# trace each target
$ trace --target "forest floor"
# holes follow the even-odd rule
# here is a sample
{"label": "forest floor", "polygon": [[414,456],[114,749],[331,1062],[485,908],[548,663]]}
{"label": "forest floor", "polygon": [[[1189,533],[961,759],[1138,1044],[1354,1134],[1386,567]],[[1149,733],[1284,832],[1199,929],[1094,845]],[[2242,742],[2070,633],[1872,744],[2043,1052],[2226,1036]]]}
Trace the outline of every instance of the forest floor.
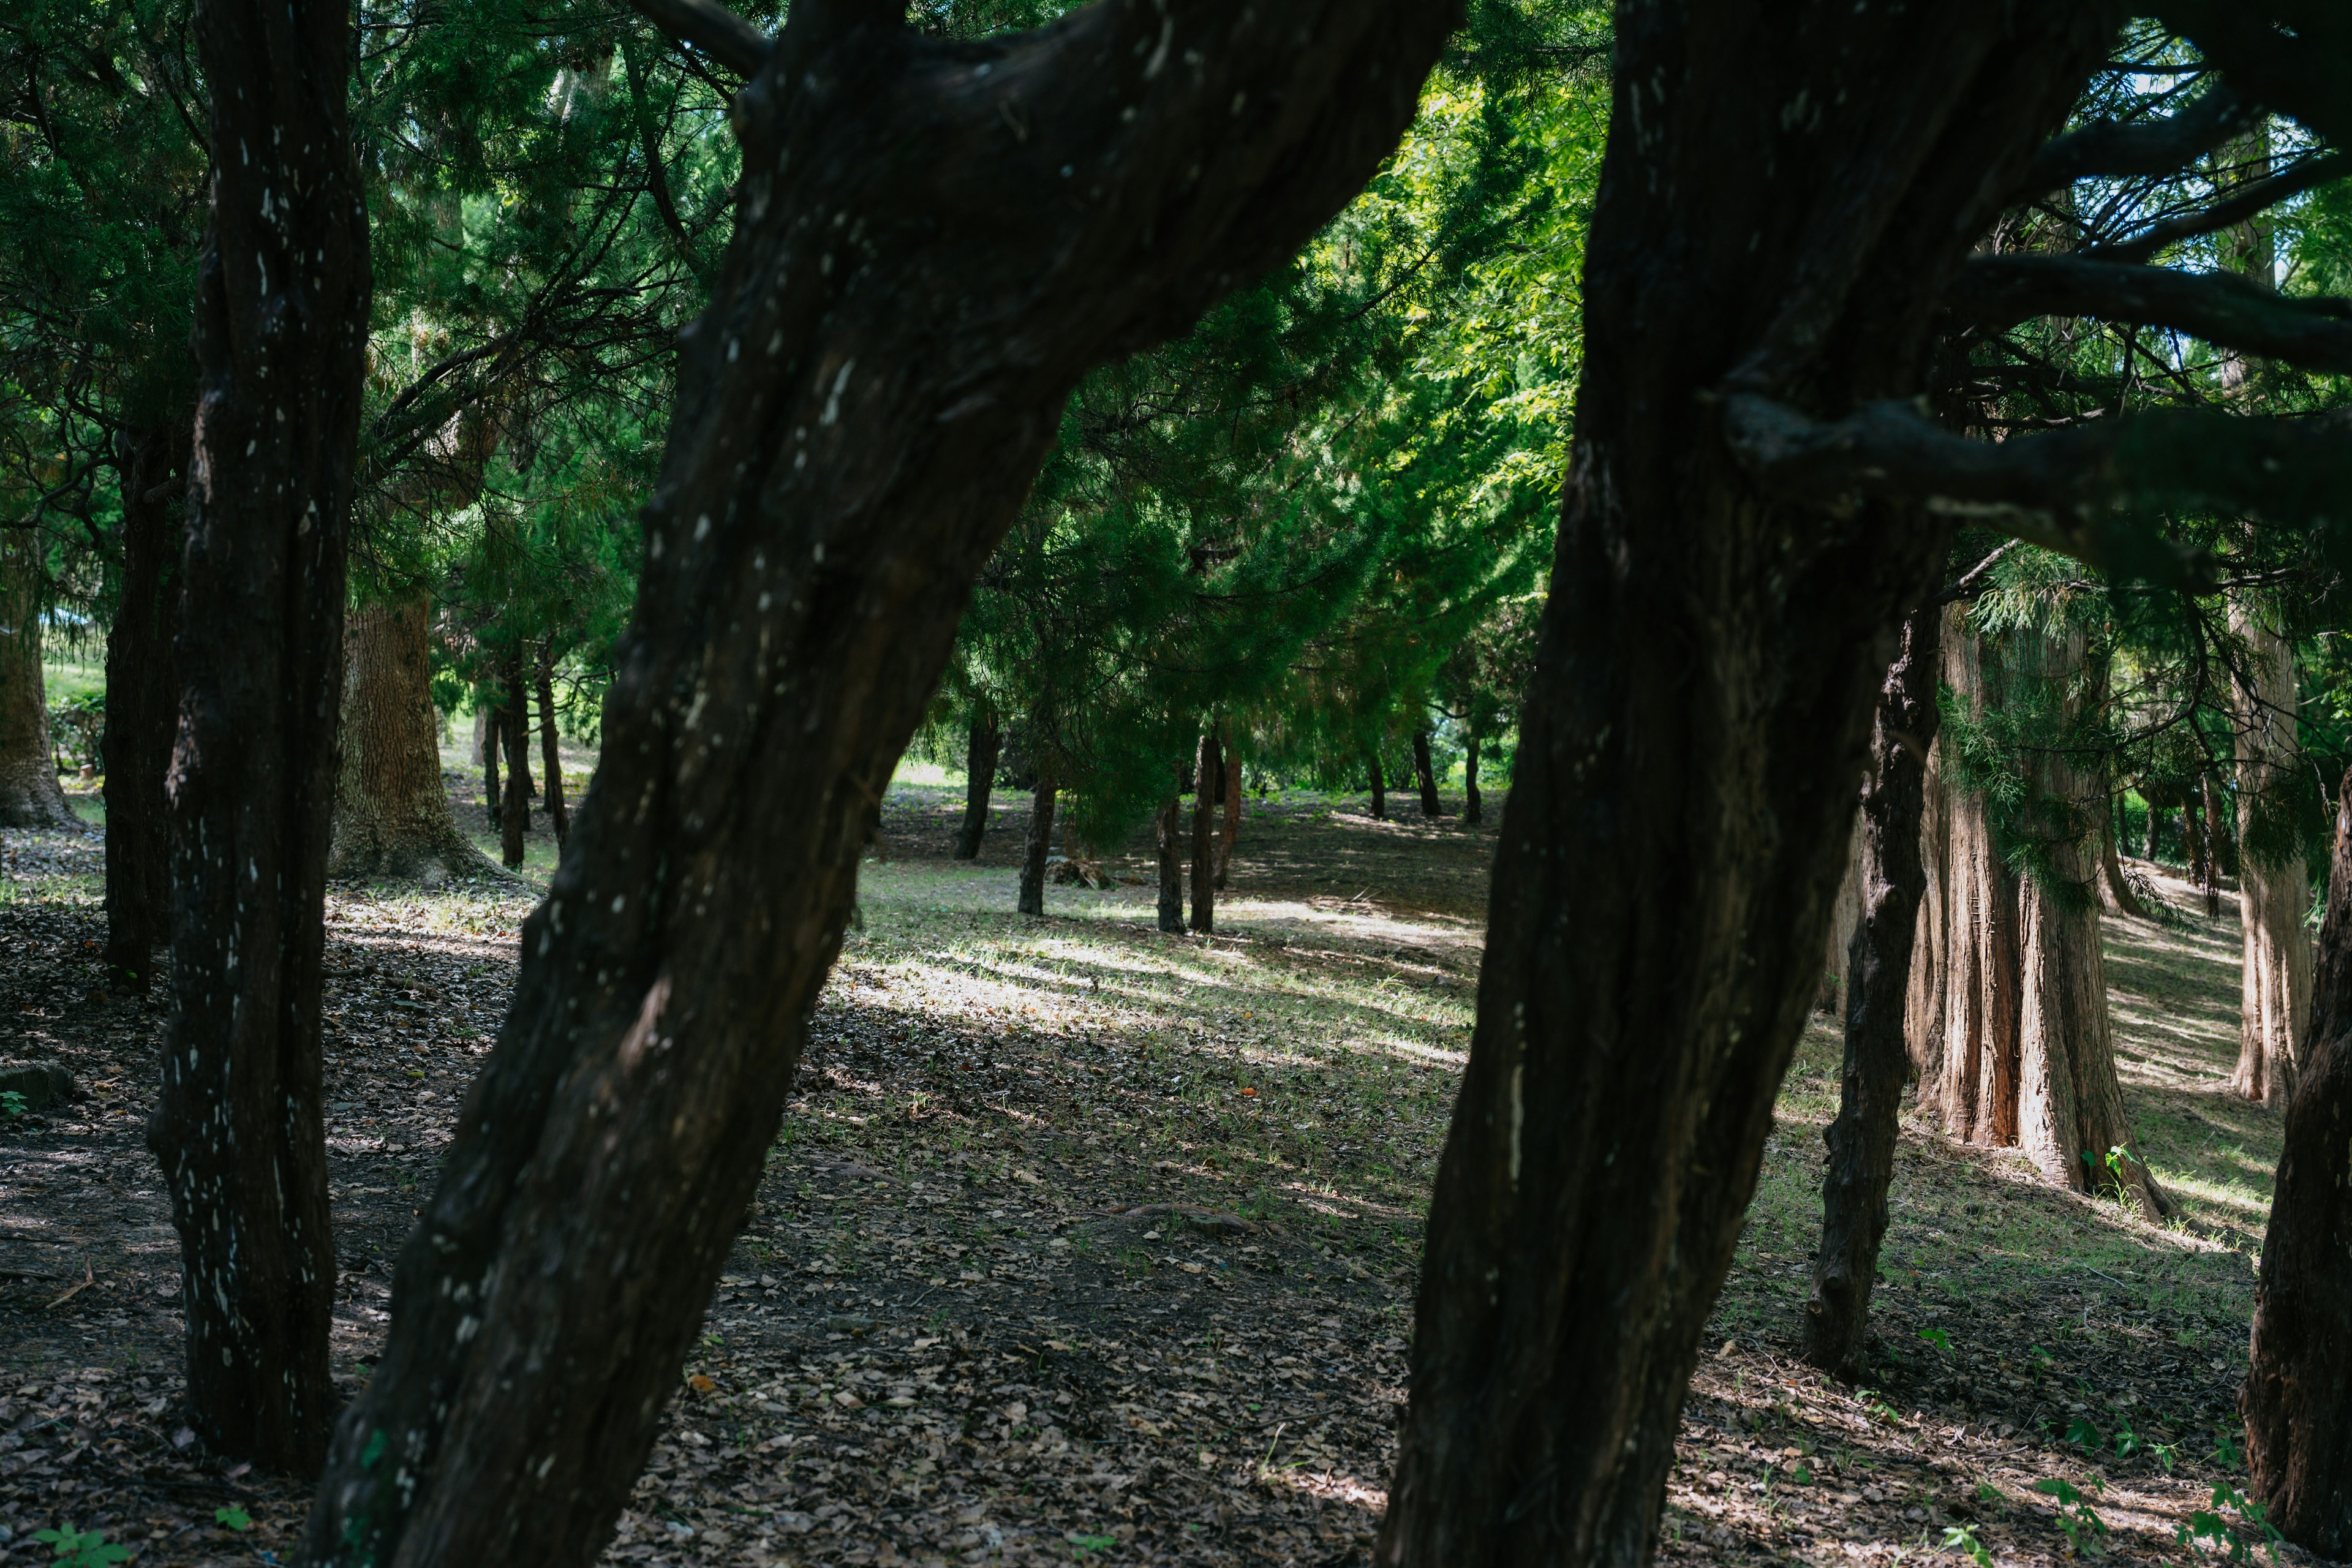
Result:
{"label": "forest floor", "polygon": [[[1363,1563],[1378,1521],[1402,1394],[1422,1220],[1473,1013],[1492,826],[1367,817],[1360,800],[1292,795],[1251,804],[1214,939],[1159,934],[1143,855],[1108,859],[1114,888],[1051,887],[1044,920],[1011,913],[1024,802],[997,812],[977,864],[946,858],[961,791],[898,786],[760,1198],[608,1560],[624,1563]],[[1901,1148],[1868,1386],[1843,1387],[1794,1360],[1839,1045],[1826,1019],[1809,1028],[1786,1086],[1756,1202],[1686,1405],[1661,1555],[1714,1563],[2058,1562],[2077,1535],[2126,1562],[2189,1562],[2175,1533],[2242,1478],[2227,1448],[2279,1123],[2226,1093],[2236,1038],[2236,923],[2108,919],[2108,967],[2126,1094],[2150,1162],[2182,1209],[2167,1227],[2041,1183],[2016,1155],[1956,1146],[1913,1118]],[[72,1071],[78,1097],[0,1126],[0,1564],[47,1561],[38,1528],[100,1529],[152,1565],[279,1562],[299,1525],[301,1488],[211,1460],[177,1412],[177,1242],[142,1132],[161,1012],[98,990],[99,838],[0,835],[0,1060],[54,1059]],[[416,890],[338,887],[330,900],[327,1122],[341,1279],[334,1363],[357,1387],[388,1322],[390,1268],[505,1004],[530,891],[485,884]]]}

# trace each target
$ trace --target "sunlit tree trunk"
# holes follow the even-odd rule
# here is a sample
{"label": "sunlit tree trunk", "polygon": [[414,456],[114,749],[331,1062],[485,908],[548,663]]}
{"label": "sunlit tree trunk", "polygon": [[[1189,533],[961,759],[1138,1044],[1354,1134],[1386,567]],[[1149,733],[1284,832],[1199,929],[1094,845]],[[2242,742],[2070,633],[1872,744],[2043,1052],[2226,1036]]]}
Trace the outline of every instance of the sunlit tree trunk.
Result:
{"label": "sunlit tree trunk", "polygon": [[1815,1010],[1832,1016],[1843,1016],[1845,1009],[1852,944],[1863,915],[1864,866],[1864,824],[1858,816],[1853,830],[1845,872],[1833,900],[1821,984],[1816,994]]}
{"label": "sunlit tree trunk", "polygon": [[329,868],[334,877],[412,879],[433,870],[456,877],[488,869],[483,858],[457,826],[440,766],[439,725],[431,700],[428,605],[423,597],[368,605],[352,617],[345,636],[345,678],[341,707],[340,767]]}
{"label": "sunlit tree trunk", "polygon": [[79,828],[80,824],[68,806],[58,781],[48,720],[42,662],[42,533],[32,528],[0,528],[0,826],[16,827]]}
{"label": "sunlit tree trunk", "polygon": [[[1995,841],[1983,796],[1948,784],[1943,804],[1944,944],[1937,962],[1944,1005],[1938,1075],[1932,1084],[1923,1081],[1922,1099],[1938,1111],[1948,1132],[1960,1141],[2007,1147],[2018,1140],[2016,1117],[2021,973],[2017,880]],[[1976,722],[2000,699],[2001,671],[1987,668],[1984,647],[1956,607],[1947,620],[1942,639],[1943,679],[1962,711]]]}
{"label": "sunlit tree trunk", "polygon": [[[1949,943],[1947,890],[1950,884],[1949,838],[1952,793],[1943,776],[1943,742],[1940,735],[1926,749],[1920,846],[1925,881],[1918,909],[1905,1011],[1905,1033],[1912,1077],[1919,1083],[1922,1107],[1936,1105],[1941,1080],[1948,1003],[1945,964]],[[1940,613],[1937,633],[1938,666],[1943,657],[1943,639],[1961,635],[1957,610],[1948,607]]]}
{"label": "sunlit tree trunk", "polygon": [[2256,853],[2255,816],[2265,801],[2287,786],[2301,757],[2296,734],[2298,700],[2293,647],[2242,601],[2232,600],[2231,629],[2244,640],[2249,664],[2246,682],[2233,685],[2242,935],[2241,1051],[2231,1087],[2251,1100],[2284,1106],[2294,1093],[2295,1057],[2311,1003],[2312,958],[2305,924],[2312,897],[2305,862],[2298,855],[2270,860]]}

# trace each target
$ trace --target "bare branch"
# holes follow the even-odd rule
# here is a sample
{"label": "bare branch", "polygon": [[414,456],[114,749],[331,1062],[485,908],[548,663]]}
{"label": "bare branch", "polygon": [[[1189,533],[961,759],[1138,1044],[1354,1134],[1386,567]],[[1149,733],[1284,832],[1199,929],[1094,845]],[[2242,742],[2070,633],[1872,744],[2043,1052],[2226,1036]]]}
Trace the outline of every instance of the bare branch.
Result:
{"label": "bare branch", "polygon": [[2271,106],[2339,143],[2352,143],[2352,16],[2336,0],[2266,0],[2266,4],[2248,5],[2242,0],[2162,0],[2154,7],[2160,20],[2186,37],[2231,80]]}
{"label": "bare branch", "polygon": [[694,46],[717,62],[747,78],[755,75],[767,61],[773,41],[757,26],[713,0],[629,0],[634,8],[672,37]]}
{"label": "bare branch", "polygon": [[2352,159],[2339,153],[2328,153],[2302,162],[2268,177],[2238,187],[2229,198],[2205,208],[2161,222],[2116,243],[2094,247],[2079,253],[2084,258],[2140,263],[2168,245],[2248,221],[2276,204],[2352,172]]}
{"label": "bare branch", "polygon": [[2171,328],[2210,342],[2327,373],[2352,374],[2352,301],[2340,299],[2292,300],[2235,273],[2192,274],[2159,268],[2075,257],[2021,255],[1973,258],[1960,269],[1948,300],[1955,313],[1990,331],[2038,316],[2089,317]]}
{"label": "bare branch", "polygon": [[2028,168],[2021,186],[2036,194],[2064,187],[2089,176],[2168,175],[2180,170],[2261,118],[2261,106],[2223,87],[2207,91],[2184,109],[2162,120],[2140,123],[2100,121],[2053,139],[2038,150]]}

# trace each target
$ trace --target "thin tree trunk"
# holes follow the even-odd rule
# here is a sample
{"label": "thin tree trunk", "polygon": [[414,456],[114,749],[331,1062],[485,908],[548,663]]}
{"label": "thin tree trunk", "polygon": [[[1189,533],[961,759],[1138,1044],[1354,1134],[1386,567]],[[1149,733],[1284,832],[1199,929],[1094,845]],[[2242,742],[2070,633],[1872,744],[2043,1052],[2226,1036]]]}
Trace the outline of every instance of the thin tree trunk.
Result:
{"label": "thin tree trunk", "polygon": [[964,860],[976,859],[985,834],[994,779],[1001,755],[1003,731],[992,710],[976,705],[968,733],[967,762],[967,802],[952,858]]}
{"label": "thin tree trunk", "polygon": [[2241,1053],[2231,1084],[2238,1093],[2258,1102],[2284,1106],[2294,1093],[2295,1056],[2309,1011],[2313,978],[2311,947],[2304,927],[2312,897],[2305,860],[2298,856],[2268,864],[2244,847],[2254,843],[2254,816],[2264,798],[2287,784],[2301,757],[2295,732],[2298,700],[2293,647],[2242,602],[2231,601],[2231,629],[2246,640],[2251,689],[2233,689],[2242,933]]}
{"label": "thin tree trunk", "polygon": [[1228,746],[1224,749],[1223,768],[1219,793],[1223,821],[1217,850],[1214,886],[1221,890],[1227,887],[1234,851],[1236,846],[1242,808],[1243,768],[1238,749]]}
{"label": "thin tree trunk", "polygon": [[[1925,748],[1920,854],[1925,881],[1918,910],[1905,1009],[1905,1030],[1910,1073],[1920,1087],[1920,1109],[1925,1111],[1937,1105],[1937,1089],[1941,1081],[1947,1009],[1944,966],[1948,947],[1948,916],[1946,893],[1948,883],[1951,794],[1942,774],[1943,749],[1940,735]],[[1944,639],[1952,635],[1953,614],[1948,609],[1939,618],[1937,632],[1938,665],[1945,656]]]}
{"label": "thin tree trunk", "polygon": [[1425,729],[1415,732],[1412,744],[1414,767],[1420,795],[1421,811],[1424,818],[1435,818],[1443,814],[1431,753],[1430,735]]}
{"label": "thin tree trunk", "polygon": [[2221,913],[2220,876],[2219,812],[2210,774],[2200,778],[2199,795],[2186,808],[2189,815],[2196,818],[2198,833],[2197,870],[2205,913],[2209,919],[2218,919]]}
{"label": "thin tree trunk", "polygon": [[2118,850],[2118,832],[2112,821],[2101,836],[2100,857],[2105,892],[2108,906],[2118,912],[2136,919],[2148,919],[2148,912],[2126,880]]}
{"label": "thin tree trunk", "polygon": [[1196,757],[1192,847],[1190,931],[1208,934],[1214,931],[1214,891],[1215,792],[1223,772],[1218,738],[1213,727],[1201,736]]}
{"label": "thin tree trunk", "polygon": [[1473,730],[1466,735],[1465,758],[1465,785],[1463,821],[1466,826],[1477,826],[1483,823],[1483,805],[1479,784],[1479,771],[1481,742],[1479,735]]}
{"label": "thin tree trunk", "polygon": [[345,636],[345,679],[341,706],[340,769],[328,870],[331,876],[373,879],[474,875],[489,868],[457,825],[441,770],[437,722],[430,695],[429,605],[420,597],[403,602],[373,604],[352,616]]}
{"label": "thin tree trunk", "polygon": [[48,721],[42,663],[40,533],[32,528],[0,528],[0,826],[79,829],[83,825],[68,806],[60,785]]}
{"label": "thin tree trunk", "polygon": [[2147,815],[2145,858],[2153,863],[2158,862],[2163,811],[2154,797],[2144,793],[2144,798],[2147,804]]}
{"label": "thin tree trunk", "polygon": [[499,828],[503,818],[504,796],[501,782],[500,756],[503,745],[502,724],[502,700],[494,686],[486,681],[478,689],[478,742],[483,778],[483,805],[487,825],[493,832]]}
{"label": "thin tree trunk", "polygon": [[559,732],[551,665],[543,663],[539,667],[537,686],[542,759],[543,795],[545,809],[560,851],[569,837],[570,816],[563,787]]}
{"label": "thin tree trunk", "polygon": [[122,567],[117,611],[107,638],[107,720],[103,731],[107,934],[104,960],[110,987],[141,994],[149,990],[156,952],[169,941],[169,841],[165,781],[177,724],[178,693],[171,651],[194,413],[183,406],[183,416],[133,437],[123,471]]}
{"label": "thin tree trunk", "polygon": [[1826,1132],[1822,1233],[1803,1326],[1806,1360],[1851,1382],[1864,1371],[1865,1329],[1879,1250],[1888,1222],[1887,1197],[1900,1120],[1901,1098],[1910,1069],[1906,1027],[1912,957],[1927,874],[1921,854],[1927,748],[1933,742],[1941,718],[1937,704],[1941,612],[1928,605],[1906,617],[1899,651],[1882,686],[1861,805],[1860,873],[1862,911],[1845,964],[1844,1055],[1840,1112]]}
{"label": "thin tree trunk", "polygon": [[796,0],[772,54],[733,100],[746,174],[710,307],[682,340],[665,458],[645,510],[636,607],[615,652],[602,764],[548,900],[526,924],[515,995],[498,1046],[476,1079],[424,1219],[403,1252],[383,1357],[341,1426],[307,1537],[315,1564],[593,1563],[649,1450],[744,1211],[765,1171],[813,1009],[853,907],[861,852],[892,767],[934,695],[972,584],[1029,491],[1080,376],[1183,330],[1223,292],[1292,256],[1391,152],[1454,22],[1445,9],[1388,0],[1207,0],[1076,8],[1050,28],[971,41],[921,38],[889,6]]}
{"label": "thin tree trunk", "polygon": [[1044,892],[1058,791],[1049,767],[1041,766],[1032,802],[1018,887],[1017,913],[1041,917],[1045,912]]}
{"label": "thin tree trunk", "polygon": [[529,739],[527,687],[520,655],[508,663],[499,731],[506,767],[505,791],[500,821],[502,863],[509,869],[524,864],[530,817],[530,783],[527,768]]}
{"label": "thin tree trunk", "polygon": [[1371,817],[1376,820],[1387,820],[1385,801],[1385,780],[1380,756],[1376,749],[1369,752],[1369,772]]}
{"label": "thin tree trunk", "polygon": [[329,1372],[328,1340],[335,1286],[320,1094],[320,1017],[324,878],[332,810],[349,521],[372,290],[366,216],[348,127],[351,16],[341,5],[206,0],[195,26],[215,148],[239,150],[213,159],[210,214],[198,279],[194,338],[199,381],[175,658],[184,693],[170,784],[174,1016],[163,1041],[161,1094],[149,1129],[183,1244],[188,1422],[211,1448],[270,1469],[316,1471],[339,1398]]}
{"label": "thin tree trunk", "polygon": [[[1179,934],[1186,929],[1183,879],[1186,841],[1181,809],[1181,795],[1170,794],[1155,818],[1158,880],[1157,921],[1160,931]],[[1178,769],[1178,784],[1181,785],[1181,770]]]}
{"label": "thin tree trunk", "polygon": [[[2116,21],[2104,9],[1802,5],[1793,12],[1710,0],[1618,8],[1611,134],[1586,254],[1584,359],[1555,562],[1495,871],[1475,1029],[1429,1215],[1408,1410],[1375,1559],[1381,1568],[1634,1565],[1654,1551],[1685,1386],[1750,1201],[1780,1080],[1807,1017],[1866,752],[1872,705],[1902,615],[1927,591],[1946,542],[1937,520],[1864,503],[1837,516],[1757,495],[1702,413],[1706,395],[1754,378],[1829,412],[1920,387],[1942,279],[2005,197],[2000,177],[2063,121]],[[1775,113],[1806,92],[1803,132],[1776,130]]]}
{"label": "thin tree trunk", "polygon": [[2270,1521],[2284,1536],[2333,1562],[2352,1558],[2352,771],[2341,784],[2325,919],[2299,1081],[2286,1103],[2284,1142],[2260,1263],[2247,1377],[2240,1393],[2252,1495],[2265,1502]]}

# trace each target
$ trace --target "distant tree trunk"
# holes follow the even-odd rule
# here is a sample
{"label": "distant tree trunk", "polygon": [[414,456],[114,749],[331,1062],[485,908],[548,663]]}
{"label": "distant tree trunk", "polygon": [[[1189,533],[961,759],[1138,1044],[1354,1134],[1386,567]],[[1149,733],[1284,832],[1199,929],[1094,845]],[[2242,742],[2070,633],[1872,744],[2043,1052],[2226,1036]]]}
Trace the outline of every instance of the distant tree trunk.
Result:
{"label": "distant tree trunk", "polygon": [[79,829],[83,825],[68,806],[60,785],[48,721],[42,664],[40,535],[30,528],[0,528],[0,826]]}
{"label": "distant tree trunk", "polygon": [[1164,932],[1181,933],[1185,930],[1184,874],[1186,838],[1181,810],[1181,795],[1171,793],[1155,818],[1158,879],[1157,926]]}
{"label": "distant tree trunk", "polygon": [[1816,994],[1815,1011],[1832,1016],[1839,1016],[1845,1011],[1852,944],[1863,916],[1864,889],[1864,824],[1858,815],[1853,827],[1846,869],[1832,906],[1832,916],[1820,984]]}
{"label": "distant tree trunk", "polygon": [[110,987],[140,994],[148,991],[156,951],[169,942],[169,837],[165,782],[178,719],[178,690],[171,651],[194,412],[183,406],[182,416],[131,438],[129,458],[122,470],[122,568],[117,610],[107,637],[107,717],[103,732],[107,934],[104,960]]}
{"label": "distant tree trunk", "polygon": [[2221,912],[2220,881],[2221,855],[2219,809],[2210,775],[2200,775],[2198,798],[2192,800],[2186,810],[2198,820],[2199,850],[2197,869],[2205,913],[2209,919],[2218,919]]}
{"label": "distant tree trunk", "polygon": [[1223,824],[1217,849],[1214,885],[1220,891],[1228,885],[1232,858],[1237,841],[1243,795],[1243,767],[1238,749],[1228,746],[1225,750],[1219,795]]}
{"label": "distant tree trunk", "polygon": [[409,879],[438,872],[458,877],[487,869],[483,858],[457,826],[440,765],[439,724],[430,699],[429,605],[419,596],[404,602],[371,604],[351,618],[345,636],[345,677],[341,705],[340,767],[328,872],[335,877]]}
{"label": "distant tree trunk", "polygon": [[2252,1495],[2266,1503],[2270,1521],[2286,1537],[2333,1562],[2352,1558],[2352,771],[2342,782],[2316,973],[2297,1083],[2286,1101],[2283,1148],[2260,1261],[2248,1372],[2241,1394]]}
{"label": "distant tree trunk", "polygon": [[505,791],[500,821],[502,862],[509,869],[524,864],[530,817],[530,780],[528,772],[528,691],[519,655],[507,665],[499,731],[506,767]]}
{"label": "distant tree trunk", "polygon": [[[1947,1005],[1945,962],[1950,944],[1947,891],[1949,882],[1952,794],[1943,775],[1943,746],[1940,735],[1926,748],[1920,849],[1925,881],[1918,909],[1905,1009],[1905,1029],[1911,1075],[1918,1081],[1922,1109],[1937,1104],[1937,1088],[1942,1079]],[[1948,641],[1966,632],[1957,606],[1943,609],[1937,631],[1937,665],[1948,657]]]}
{"label": "distant tree trunk", "polygon": [[2255,814],[2264,800],[2286,784],[2301,760],[2295,735],[2298,700],[2293,647],[2239,599],[2231,601],[2231,628],[2247,641],[2250,686],[2233,689],[2243,947],[2240,1058],[2231,1083],[2238,1093],[2258,1102],[2284,1106],[2294,1093],[2295,1056],[2309,1011],[2312,985],[2312,954],[2304,925],[2312,897],[2305,860],[2297,856],[2269,864],[2252,851]]}
{"label": "distant tree trunk", "polygon": [[1206,934],[1214,931],[1214,890],[1215,792],[1223,773],[1221,748],[1213,727],[1200,738],[1194,777],[1194,805],[1192,825],[1190,930]]}
{"label": "distant tree trunk", "polygon": [[1385,794],[1385,782],[1381,759],[1377,750],[1369,752],[1369,770],[1370,802],[1370,815],[1374,820],[1386,820]]}
{"label": "distant tree trunk", "polygon": [[563,786],[558,723],[551,665],[543,663],[539,668],[537,684],[542,760],[544,805],[560,851],[568,837],[571,821]]}
{"label": "distant tree trunk", "polygon": [[993,784],[1001,755],[1003,731],[992,709],[976,704],[968,732],[967,759],[967,803],[952,856],[961,860],[976,860],[986,829]]}
{"label": "distant tree trunk", "polygon": [[1420,794],[1421,811],[1424,818],[1434,818],[1442,815],[1442,807],[1431,754],[1431,738],[1426,729],[1415,732],[1412,744],[1414,768]]}
{"label": "distant tree trunk", "polygon": [[1044,893],[1058,791],[1049,766],[1041,764],[1037,782],[1034,791],[1018,887],[1017,913],[1041,917],[1045,912]]}
{"label": "distant tree trunk", "polygon": [[347,540],[372,294],[367,218],[347,120],[352,28],[347,6],[206,0],[194,25],[215,156],[193,330],[199,387],[174,656],[184,699],[170,779],[174,1015],[164,1037],[160,1096],[147,1134],[171,1194],[184,1260],[187,1421],[211,1449],[275,1469],[315,1473],[339,1403],[327,1355],[335,1283],[320,1092],[323,891],[335,784],[336,719],[341,692]]}
{"label": "distant tree trunk", "polygon": [[2147,805],[2145,858],[2154,863],[2158,860],[2163,812],[2154,796],[2143,791],[2143,797]]}
{"label": "distant tree trunk", "polygon": [[1882,686],[1860,809],[1860,915],[1845,963],[1844,1053],[1840,1110],[1824,1135],[1828,1149],[1823,1182],[1823,1226],[1803,1328],[1806,1360],[1850,1382],[1861,1376],[1871,1294],[1888,1215],[1887,1202],[1904,1089],[1909,1073],[1906,1019],[1912,955],[1927,876],[1921,854],[1927,750],[1939,727],[1937,697],[1941,611],[1927,605],[1907,617],[1899,651]]}
{"label": "distant tree trunk", "polygon": [[2101,836],[2101,868],[2106,901],[2109,907],[2123,914],[2138,919],[2147,919],[2148,912],[2126,880],[2118,851],[2118,832],[2112,820]]}
{"label": "distant tree trunk", "polygon": [[1483,823],[1483,805],[1479,785],[1480,738],[1474,728],[1466,734],[1465,758],[1465,789],[1462,821],[1468,826],[1477,826]]}
{"label": "distant tree trunk", "polygon": [[483,778],[483,805],[488,826],[495,832],[501,826],[504,808],[504,794],[501,784],[500,756],[504,742],[502,729],[503,700],[493,684],[486,681],[477,689],[477,703],[478,748]]}

